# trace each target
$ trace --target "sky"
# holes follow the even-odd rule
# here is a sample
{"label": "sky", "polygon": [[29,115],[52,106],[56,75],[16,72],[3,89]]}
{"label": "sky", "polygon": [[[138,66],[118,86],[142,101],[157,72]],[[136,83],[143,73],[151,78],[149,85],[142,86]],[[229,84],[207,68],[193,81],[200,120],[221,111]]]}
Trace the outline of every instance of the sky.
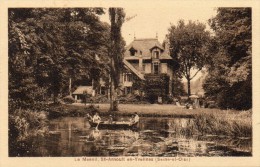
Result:
{"label": "sky", "polygon": [[[207,23],[209,19],[216,15],[216,9],[212,7],[205,8],[199,8],[198,6],[194,7],[191,6],[187,7],[174,7],[170,6],[170,7],[159,8],[159,6],[157,10],[156,6],[147,7],[141,6],[143,7],[133,7],[125,8],[126,17],[130,17],[134,16],[134,18],[124,23],[122,27],[122,35],[125,40],[127,45],[134,40],[134,36],[138,39],[139,38],[156,38],[156,32],[158,36],[158,40],[162,43],[165,38],[165,36],[168,32],[168,30],[171,24],[176,25],[179,20],[182,19],[186,22],[190,20],[194,21],[198,21],[207,25],[207,29],[210,29]],[[101,17],[101,20],[109,23],[109,18],[107,10],[106,14]]]}

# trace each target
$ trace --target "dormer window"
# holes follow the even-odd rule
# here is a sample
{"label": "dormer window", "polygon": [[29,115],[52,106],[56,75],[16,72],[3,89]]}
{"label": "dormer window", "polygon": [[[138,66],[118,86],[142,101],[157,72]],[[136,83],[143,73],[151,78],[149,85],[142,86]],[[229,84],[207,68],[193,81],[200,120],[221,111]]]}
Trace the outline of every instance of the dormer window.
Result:
{"label": "dormer window", "polygon": [[158,51],[154,51],[153,54],[153,58],[155,59],[159,59],[159,56],[160,52]]}
{"label": "dormer window", "polygon": [[130,50],[130,55],[133,56],[135,55],[135,51],[134,50]]}
{"label": "dormer window", "polygon": [[130,53],[131,56],[135,56],[135,53],[138,51],[136,50],[132,47],[129,49]]}
{"label": "dormer window", "polygon": [[152,58],[155,59],[159,59],[160,55],[163,51],[163,48],[159,46],[156,45],[151,48],[150,49]]}

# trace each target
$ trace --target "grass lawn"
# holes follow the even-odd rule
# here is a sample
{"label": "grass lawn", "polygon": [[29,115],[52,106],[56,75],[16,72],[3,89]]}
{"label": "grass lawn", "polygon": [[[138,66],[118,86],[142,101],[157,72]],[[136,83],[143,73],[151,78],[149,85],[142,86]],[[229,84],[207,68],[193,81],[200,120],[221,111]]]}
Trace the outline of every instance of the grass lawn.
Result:
{"label": "grass lawn", "polygon": [[[170,104],[162,104],[164,105],[156,104],[119,104],[119,111],[115,112],[119,115],[131,115],[135,113],[136,112],[141,116],[160,116],[181,117],[191,117],[195,115],[204,113],[207,114],[212,114],[216,113],[219,115],[226,116],[228,113],[228,115],[232,115],[234,116],[240,113],[241,113],[241,111],[233,110],[229,110],[211,109],[207,108],[189,109]],[[109,108],[109,104],[95,104],[93,105],[97,106],[100,113],[106,115],[106,113],[108,113]],[[72,105],[66,105],[66,108],[83,110],[89,105],[85,106],[84,104],[74,104]]]}

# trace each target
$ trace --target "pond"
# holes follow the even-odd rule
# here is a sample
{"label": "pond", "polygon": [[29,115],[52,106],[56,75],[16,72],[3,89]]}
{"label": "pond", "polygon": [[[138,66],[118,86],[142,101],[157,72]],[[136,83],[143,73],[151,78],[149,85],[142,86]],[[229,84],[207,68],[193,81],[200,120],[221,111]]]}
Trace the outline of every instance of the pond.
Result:
{"label": "pond", "polygon": [[[190,157],[201,156],[205,156],[209,157],[214,156],[252,156],[252,142],[251,138],[233,138],[222,136],[193,135],[187,127],[191,124],[192,119],[184,118],[161,118],[141,117],[140,122],[138,126],[138,130],[117,130],[101,129],[97,130],[91,126],[84,118],[78,117],[66,117],[52,120],[49,122],[50,136],[35,138],[27,142],[27,146],[22,150],[18,150],[18,156],[43,156],[60,157],[83,156],[165,156],[169,157],[180,156]],[[123,121],[130,118],[119,118]]]}

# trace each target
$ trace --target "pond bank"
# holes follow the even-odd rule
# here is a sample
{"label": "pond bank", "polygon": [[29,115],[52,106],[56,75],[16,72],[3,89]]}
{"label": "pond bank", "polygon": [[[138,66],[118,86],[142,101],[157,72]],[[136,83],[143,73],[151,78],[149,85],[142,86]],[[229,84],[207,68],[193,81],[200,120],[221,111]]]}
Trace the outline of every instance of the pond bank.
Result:
{"label": "pond bank", "polygon": [[102,117],[107,117],[108,115],[112,115],[116,117],[128,117],[132,115],[137,112],[140,117],[151,117],[184,118],[192,118],[193,122],[192,126],[188,126],[188,131],[196,131],[203,135],[205,134],[218,135],[222,135],[240,137],[252,137],[252,114],[251,110],[246,111],[230,110],[211,109],[205,108],[191,109],[193,110],[182,108],[184,107],[178,107],[174,105],[169,105],[165,104],[161,105],[157,104],[119,104],[119,111],[113,112],[108,112],[109,108],[109,104],[96,104],[92,105],[76,104],[70,105],[64,105],[54,106],[50,108],[49,113],[49,119],[67,116],[77,117],[75,116],[85,117],[87,113],[93,114],[98,111]]}
{"label": "pond bank", "polygon": [[136,111],[140,116],[149,117],[173,117],[190,118],[194,118],[195,115],[202,114],[217,114],[220,116],[232,115],[234,116],[239,114],[244,113],[244,111],[230,110],[211,109],[207,108],[189,109],[170,104],[162,104],[164,105],[156,104],[119,104],[119,111],[112,112],[108,112],[109,110],[109,104],[86,104],[88,105],[80,104],[65,104],[61,105],[51,106],[47,109],[49,113],[56,117],[63,116],[85,116],[87,113],[94,112],[98,111],[102,117],[103,116],[110,115],[111,113],[115,115],[122,116],[129,116],[133,115]]}
{"label": "pond bank", "polygon": [[[182,157],[207,156],[252,156],[252,142],[250,138],[245,138],[243,139],[220,135],[198,135],[196,129],[192,128],[193,122],[185,118],[168,118],[160,117],[156,118],[148,117],[142,117],[138,126],[139,130],[134,131],[121,129],[112,130],[106,129],[101,129],[97,130],[91,127],[88,122],[82,117],[62,117],[60,118],[49,120],[49,128],[50,132],[55,132],[43,137],[37,137],[32,140],[26,140],[25,144],[18,147],[13,145],[11,146],[13,151],[11,156],[79,156],[161,156],[175,157],[178,156]],[[19,148],[19,154],[16,153]]]}
{"label": "pond bank", "polygon": [[100,115],[103,116],[113,115],[118,116],[130,116],[132,115],[136,112],[139,116],[146,117],[173,117],[192,118],[195,113],[195,110],[191,110],[185,109],[172,105],[168,105],[146,104],[120,104],[119,107],[119,111],[115,111],[109,112],[109,104],[86,104],[88,105],[80,104],[66,104],[62,105],[52,106],[49,109],[50,116],[55,118],[61,116],[85,116],[87,113],[94,114],[94,112],[99,112]]}
{"label": "pond bank", "polygon": [[[109,104],[103,104],[101,105],[47,105],[40,110],[17,110],[13,113],[9,115],[9,142],[15,150],[19,148],[23,149],[25,142],[36,136],[44,137],[48,136],[49,127],[48,123],[54,120],[54,118],[62,119],[66,117],[77,117],[85,120],[84,118],[88,112],[92,114],[97,111],[100,113],[102,119],[106,120],[111,113],[120,119],[126,119],[136,112],[140,115],[140,122],[145,125],[143,121],[146,119],[152,119],[151,125],[155,125],[155,122],[162,119],[165,120],[173,118],[172,120],[178,120],[178,118],[188,120],[186,127],[179,126],[178,122],[173,121],[160,129],[164,132],[167,128],[174,129],[174,132],[187,135],[196,136],[205,136],[209,135],[222,136],[238,139],[239,138],[247,138],[252,139],[252,110],[244,111],[211,109],[203,109],[205,108],[191,110],[178,107],[171,105],[145,105],[123,104],[118,105],[120,111],[114,112],[108,112]],[[64,124],[67,124],[65,120]],[[11,151],[9,155],[12,155]]]}

